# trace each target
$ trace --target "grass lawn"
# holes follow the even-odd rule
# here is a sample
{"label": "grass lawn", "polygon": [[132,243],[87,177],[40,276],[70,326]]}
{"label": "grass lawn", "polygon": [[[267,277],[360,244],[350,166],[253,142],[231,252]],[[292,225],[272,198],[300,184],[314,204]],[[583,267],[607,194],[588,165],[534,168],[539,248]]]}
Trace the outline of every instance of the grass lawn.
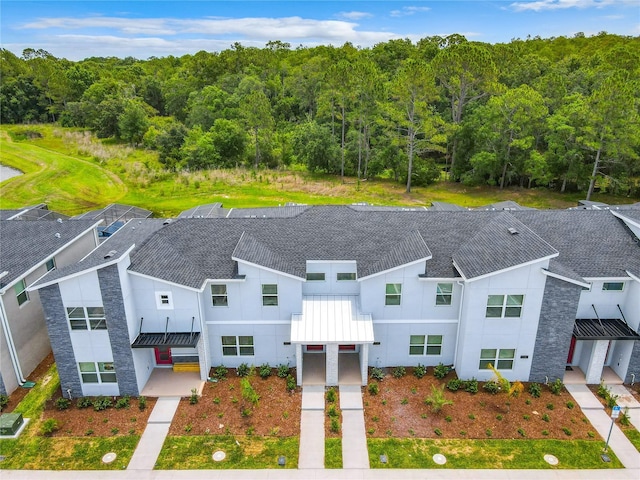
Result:
{"label": "grass lawn", "polygon": [[622,428],[622,430],[625,435],[640,453],[640,432],[637,430],[631,427],[632,428]]}
{"label": "grass lawn", "polygon": [[[296,469],[298,463],[299,439],[295,437],[274,438],[253,436],[225,436],[210,435],[208,436],[168,436],[156,464],[156,469],[167,470],[192,469],[256,469],[283,468]],[[226,458],[219,462],[212,460],[212,454],[219,450],[225,452]],[[278,459],[283,454],[286,459],[286,466],[281,468],[278,464]]]}
{"label": "grass lawn", "polygon": [[[600,456],[604,445],[603,441],[561,440],[438,440],[389,438],[391,439],[368,439],[368,447],[371,468],[440,468],[463,469],[597,469],[606,468],[624,468],[612,451],[609,451],[611,463],[604,463]],[[559,464],[554,467],[546,463],[542,457],[546,454],[552,454],[558,458]],[[432,458],[437,452],[446,456],[447,464],[440,466],[433,462]],[[388,456],[388,464],[382,464],[379,457],[383,454]]]}
{"label": "grass lawn", "polygon": [[342,449],[342,438],[325,438],[325,468],[330,469],[339,469],[343,468]]}

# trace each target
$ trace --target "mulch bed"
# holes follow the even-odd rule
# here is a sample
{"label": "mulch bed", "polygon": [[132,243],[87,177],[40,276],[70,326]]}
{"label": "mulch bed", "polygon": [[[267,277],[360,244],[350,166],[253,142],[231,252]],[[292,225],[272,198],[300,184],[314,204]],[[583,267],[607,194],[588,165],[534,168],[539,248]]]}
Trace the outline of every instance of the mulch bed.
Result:
{"label": "mulch bed", "polygon": [[[516,439],[520,438],[549,439],[581,439],[600,438],[570,394],[564,390],[558,395],[554,394],[543,384],[540,398],[533,398],[528,392],[529,384],[524,384],[524,391],[516,398],[509,398],[503,393],[492,394],[482,389],[483,382],[479,382],[478,393],[474,394],[459,390],[454,393],[445,388],[445,397],[454,403],[445,406],[436,414],[424,401],[434,385],[440,387],[456,376],[452,371],[444,379],[435,379],[432,367],[422,379],[412,376],[412,369],[408,368],[406,376],[395,379],[387,368],[387,376],[379,383],[379,393],[372,396],[364,386],[365,426],[369,437],[408,437],[431,438]],[[573,402],[573,408],[567,408],[568,402]],[[543,419],[544,415],[548,415],[548,422]]]}
{"label": "mulch bed", "polygon": [[[300,387],[289,393],[286,387],[286,379],[277,377],[274,369],[272,375],[264,379],[256,375],[246,377],[259,397],[258,403],[254,404],[243,398],[242,379],[238,377],[235,369],[229,369],[228,374],[217,382],[207,382],[204,386],[202,395],[196,404],[191,404],[189,398],[182,398],[169,431],[169,435],[195,435],[218,434],[271,436],[286,437],[299,435],[302,393]],[[295,368],[291,372],[295,379]],[[212,370],[211,377],[216,373]]]}

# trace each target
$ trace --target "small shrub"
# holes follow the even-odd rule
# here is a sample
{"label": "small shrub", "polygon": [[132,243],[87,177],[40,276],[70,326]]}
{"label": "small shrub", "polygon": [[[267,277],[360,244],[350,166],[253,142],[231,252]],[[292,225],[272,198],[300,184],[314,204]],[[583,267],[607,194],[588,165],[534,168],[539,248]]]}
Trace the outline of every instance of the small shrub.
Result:
{"label": "small shrub", "polygon": [[[272,427],[270,430],[269,435],[272,436],[278,436],[280,428],[278,427]],[[252,432],[253,434],[253,429]]]}
{"label": "small shrub", "polygon": [[492,437],[492,430],[490,429],[486,429],[485,433],[487,437]]}
{"label": "small shrub", "polygon": [[398,366],[394,368],[392,374],[394,378],[400,378],[406,375],[406,368],[403,366]]}
{"label": "small shrub", "polygon": [[286,386],[287,390],[291,392],[295,390],[297,386],[296,380],[292,375],[288,375],[286,378]]}
{"label": "small shrub", "polygon": [[377,395],[379,392],[379,386],[377,383],[373,382],[368,385],[368,390],[370,395]]}
{"label": "small shrub", "polygon": [[423,365],[419,364],[413,369],[413,374],[416,378],[420,379],[424,377],[426,375],[427,371],[427,367]]}
{"label": "small shrub", "polygon": [[191,390],[191,394],[189,399],[189,403],[192,405],[193,405],[197,404],[199,400],[198,393],[196,388],[192,388]]}
{"label": "small shrub", "polygon": [[138,406],[141,411],[145,409],[146,409],[147,402],[146,397],[142,396],[141,395],[138,399]]}
{"label": "small shrub", "polygon": [[0,411],[4,410],[4,408],[8,405],[9,399],[8,395],[4,394],[0,394]]}
{"label": "small shrub", "polygon": [[523,418],[524,420],[528,420],[530,419],[530,415],[525,414],[524,416],[523,414]]}
{"label": "small shrub", "polygon": [[239,401],[236,397],[232,397],[231,401],[232,401],[233,404],[237,404]]}
{"label": "small shrub", "polygon": [[101,396],[97,396],[93,402],[93,406],[95,411],[102,411],[112,406],[112,401],[110,397]]}
{"label": "small shrub", "polygon": [[441,363],[440,363],[434,367],[434,376],[439,379],[443,378],[449,373],[450,369],[449,367]]}
{"label": "small shrub", "polygon": [[467,434],[467,432],[463,430],[462,430],[458,433],[462,436],[466,436]]}
{"label": "small shrub", "polygon": [[379,381],[383,380],[385,375],[383,369],[376,367],[371,368],[371,372],[370,376],[374,379]]}
{"label": "small shrub", "polygon": [[243,399],[247,401],[252,403],[253,405],[257,405],[259,401],[260,396],[255,390],[248,379],[247,377],[241,379],[242,395]]}
{"label": "small shrub", "polygon": [[225,379],[228,373],[228,369],[225,366],[221,365],[216,368],[215,373],[215,377],[219,379]]}
{"label": "small shrub", "polygon": [[616,395],[610,395],[606,400],[607,405],[609,408],[613,408],[615,405],[616,407],[618,396]]}
{"label": "small shrub", "polygon": [[569,409],[573,409],[575,405],[574,402],[570,401],[567,401],[566,403],[566,407]]}
{"label": "small shrub", "polygon": [[111,429],[111,433],[114,435],[117,435],[119,433],[119,429],[115,427]]}
{"label": "small shrub", "polygon": [[223,418],[224,414],[223,412],[220,412],[217,414],[218,418]]}
{"label": "small shrub", "polygon": [[547,409],[549,410],[553,410],[554,408],[554,404],[552,403],[548,403],[546,406]]}
{"label": "small shrub", "polygon": [[78,399],[76,403],[77,408],[82,409],[87,408],[93,405],[93,400],[89,397],[82,397]]}
{"label": "small shrub", "polygon": [[589,438],[593,438],[595,437],[595,433],[591,431],[589,431],[588,430],[587,435]]}
{"label": "small shrub", "polygon": [[119,398],[116,402],[115,407],[116,409],[129,408],[130,404],[130,397],[125,395],[124,397]]}
{"label": "small shrub", "polygon": [[245,408],[241,410],[241,416],[245,418],[251,416],[252,412],[250,408]]}
{"label": "small shrub", "polygon": [[453,401],[447,399],[444,395],[444,385],[439,388],[434,385],[432,385],[431,391],[430,395],[426,397],[424,403],[431,406],[432,411],[435,413],[439,412],[444,406],[449,405],[453,405]]}
{"label": "small shrub", "polygon": [[483,385],[483,389],[490,393],[495,395],[496,394],[500,391],[500,386],[498,382],[492,381],[488,381]]}
{"label": "small shrub", "polygon": [[41,432],[46,436],[50,436],[51,434],[59,429],[58,421],[52,418],[49,418],[42,423],[41,428]]}
{"label": "small shrub", "polygon": [[548,414],[543,414],[541,417],[542,420],[546,422],[549,422],[550,420],[550,418]]}
{"label": "small shrub", "polygon": [[449,380],[446,385],[447,389],[451,391],[456,391],[463,387],[464,383],[464,382],[457,378],[456,378]]}
{"label": "small shrub", "polygon": [[186,425],[185,424],[184,431],[187,433],[191,432],[192,428],[192,424],[190,423]]}
{"label": "small shrub", "polygon": [[280,364],[277,368],[277,370],[276,375],[280,378],[286,378],[289,374],[290,369],[288,365],[282,364]]}
{"label": "small shrub", "polygon": [[549,435],[549,431],[548,430],[544,430],[541,432],[543,436],[547,436]]}
{"label": "small shrub", "polygon": [[405,397],[401,400],[401,404],[404,405],[408,404],[408,400],[407,397]]}
{"label": "small shrub", "polygon": [[89,429],[85,432],[85,436],[91,436],[94,432],[94,430],[93,429]]}
{"label": "small shrub", "polygon": [[499,421],[503,420],[503,416],[501,414],[497,414],[499,415],[496,415],[496,419]]}
{"label": "small shrub", "polygon": [[526,399],[525,402],[526,405],[531,405],[531,403],[532,403],[530,399]]}
{"label": "small shrub", "polygon": [[549,388],[554,395],[560,395],[564,387],[563,383],[561,379],[557,378],[553,383],[549,384]]}
{"label": "small shrub", "polygon": [[438,428],[437,427],[434,431],[434,433],[438,436],[442,436],[443,432]]}
{"label": "small shrub", "polygon": [[472,413],[470,413],[469,415],[468,413],[468,418],[472,420],[473,420],[477,417]]}
{"label": "small shrub", "polygon": [[373,428],[369,428],[367,431],[367,432],[369,435],[373,435],[375,433],[375,429]]}
{"label": "small shrub", "polygon": [[452,417],[450,416],[446,416],[445,419],[446,422],[451,423],[452,421]]}
{"label": "small shrub", "polygon": [[213,399],[213,403],[217,405],[220,404],[221,401],[219,397],[216,397]]}
{"label": "small shrub", "polygon": [[524,429],[520,428],[519,427],[517,431],[522,437],[526,437],[526,435]]}
{"label": "small shrub", "polygon": [[236,371],[237,375],[241,377],[245,377],[249,375],[251,369],[247,363],[243,363],[238,366],[238,367]]}
{"label": "small shrub", "polygon": [[57,399],[55,403],[58,410],[65,410],[69,408],[72,402],[68,399],[63,397],[61,397]]}
{"label": "small shrub", "polygon": [[628,427],[630,424],[630,420],[628,407],[626,407],[624,411],[621,413],[619,421],[621,425],[626,426]]}
{"label": "small shrub", "polygon": [[411,436],[415,436],[415,431],[413,429],[409,429],[408,432]]}
{"label": "small shrub", "polygon": [[332,418],[335,418],[339,416],[339,414],[337,410],[335,404],[334,406],[333,404],[329,406],[327,410],[327,415]]}
{"label": "small shrub", "polygon": [[255,431],[255,427],[251,426],[247,428],[245,432],[246,435],[249,436],[253,435]]}
{"label": "small shrub", "polygon": [[387,400],[385,399],[383,399],[382,402],[381,402],[383,406],[386,405],[387,405]]}
{"label": "small shrub", "polygon": [[562,429],[565,434],[565,435],[570,436],[572,435],[572,431],[568,428],[567,427],[563,427]]}
{"label": "small shrub", "polygon": [[282,414],[283,419],[288,419],[289,417],[289,413],[286,411],[285,410]]}
{"label": "small shrub", "polygon": [[411,391],[412,394],[416,394],[417,393],[417,389],[414,387],[412,387],[410,391]]}
{"label": "small shrub", "polygon": [[530,395],[535,398],[539,398],[541,396],[542,390],[540,384],[536,383],[531,383],[529,386],[529,390],[528,390]]}
{"label": "small shrub", "polygon": [[426,413],[422,413],[421,416],[422,419],[426,419],[427,418],[427,414]]}
{"label": "small shrub", "polygon": [[609,396],[610,392],[608,388],[602,383],[600,383],[597,390],[597,395],[602,398],[606,400]]}
{"label": "small shrub", "polygon": [[373,422],[377,422],[379,421],[379,417],[377,416],[373,416],[372,419]]}
{"label": "small shrub", "polygon": [[272,371],[271,366],[267,363],[265,363],[260,366],[258,371],[261,378],[265,379],[272,375]]}
{"label": "small shrub", "polygon": [[326,399],[328,403],[335,403],[337,399],[337,395],[335,389],[333,388],[331,388],[327,390],[326,395]]}
{"label": "small shrub", "polygon": [[340,426],[339,419],[335,417],[332,417],[330,423],[330,428],[331,432],[336,433],[338,433],[340,430]]}
{"label": "small shrub", "polygon": [[471,379],[464,382],[464,390],[469,393],[474,394],[478,392],[478,381],[474,378]]}

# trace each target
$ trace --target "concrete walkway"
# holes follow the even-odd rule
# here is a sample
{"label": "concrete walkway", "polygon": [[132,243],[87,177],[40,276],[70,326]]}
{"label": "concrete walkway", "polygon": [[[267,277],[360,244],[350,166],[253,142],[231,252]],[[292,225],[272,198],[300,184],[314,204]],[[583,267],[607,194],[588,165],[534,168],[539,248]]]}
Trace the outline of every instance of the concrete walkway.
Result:
{"label": "concrete walkway", "polygon": [[617,396],[616,402],[621,408],[623,412],[626,412],[629,417],[631,424],[640,432],[640,404],[626,388],[622,385],[610,385],[610,393]]}
{"label": "concrete walkway", "polygon": [[325,390],[324,385],[303,385],[302,393],[299,457],[298,462],[298,469],[323,469],[324,467],[324,398]]}
{"label": "concrete walkway", "polygon": [[[602,405],[591,391],[585,384],[564,385],[581,408],[584,414],[602,437],[606,441],[612,422],[611,418],[605,411]],[[613,425],[609,443],[609,447],[615,454],[627,469],[636,469],[640,468],[640,454],[618,427],[617,425]]]}
{"label": "concrete walkway", "polygon": [[367,446],[361,388],[359,385],[339,385],[340,401],[340,408],[342,411],[343,422],[342,427],[342,445],[343,469],[368,469],[370,465]]}
{"label": "concrete walkway", "polygon": [[153,470],[154,466],[162,448],[165,439],[167,435],[174,415],[180,401],[180,397],[160,397],[157,401],[155,406],[148,420],[148,423],[129,463],[127,470]]}

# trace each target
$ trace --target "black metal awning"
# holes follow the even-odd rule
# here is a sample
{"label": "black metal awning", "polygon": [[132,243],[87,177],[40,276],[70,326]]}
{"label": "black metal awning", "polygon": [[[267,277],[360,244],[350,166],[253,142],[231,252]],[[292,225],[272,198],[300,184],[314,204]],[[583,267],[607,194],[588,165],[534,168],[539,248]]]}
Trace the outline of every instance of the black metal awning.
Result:
{"label": "black metal awning", "polygon": [[573,331],[573,335],[579,340],[635,340],[640,339],[640,335],[628,326],[624,320],[620,319],[599,319],[576,319]]}
{"label": "black metal awning", "polygon": [[163,346],[174,348],[195,348],[199,339],[200,333],[198,332],[194,332],[192,333],[140,333],[131,346],[134,348],[149,348]]}

